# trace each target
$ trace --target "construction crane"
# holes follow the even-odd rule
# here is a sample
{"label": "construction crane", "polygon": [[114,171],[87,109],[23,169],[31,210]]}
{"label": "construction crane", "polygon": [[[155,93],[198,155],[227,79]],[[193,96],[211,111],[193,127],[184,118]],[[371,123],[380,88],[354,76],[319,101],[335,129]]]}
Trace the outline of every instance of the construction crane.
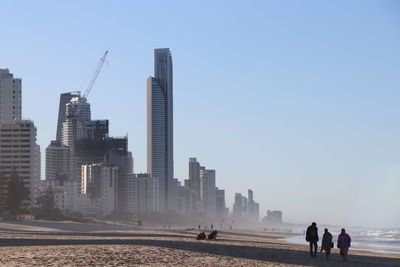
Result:
{"label": "construction crane", "polygon": [[[98,64],[86,90],[85,91],[84,96],[83,94],[82,98],[87,99],[99,74],[106,60],[108,54],[108,50],[107,49],[101,58]],[[82,105],[77,104],[79,105],[78,106],[75,111],[74,114],[75,118],[76,117],[79,115]]]}

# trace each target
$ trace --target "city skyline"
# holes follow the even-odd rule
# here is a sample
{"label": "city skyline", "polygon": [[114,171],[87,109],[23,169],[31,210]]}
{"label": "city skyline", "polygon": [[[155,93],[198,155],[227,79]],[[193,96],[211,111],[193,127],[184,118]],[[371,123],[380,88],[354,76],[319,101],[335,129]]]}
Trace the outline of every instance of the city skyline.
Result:
{"label": "city skyline", "polygon": [[[371,2],[363,6],[358,1],[348,6],[350,10],[358,10],[360,15],[354,20],[354,13],[343,11],[344,2],[330,4],[331,12],[312,1],[309,9],[303,8],[302,13],[317,17],[320,25],[304,22],[296,12],[296,4],[284,10],[279,4],[255,4],[240,10],[234,3],[220,20],[212,10],[195,6],[194,18],[200,18],[202,12],[207,12],[218,26],[202,31],[192,34],[182,21],[188,20],[191,28],[199,30],[197,23],[182,14],[168,23],[170,35],[157,30],[158,37],[147,40],[149,29],[164,19],[160,8],[156,10],[160,18],[140,28],[140,18],[130,20],[124,11],[121,15],[135,31],[136,37],[124,37],[126,26],[119,24],[115,16],[111,14],[110,25],[122,27],[111,34],[119,43],[95,33],[90,38],[84,36],[92,24],[82,17],[70,25],[55,23],[59,28],[72,31],[82,24],[84,30],[75,32],[73,38],[86,40],[86,44],[74,48],[68,40],[63,44],[55,39],[48,45],[35,38],[27,49],[18,44],[37,33],[42,36],[50,31],[60,38],[59,32],[52,28],[46,30],[40,27],[47,19],[37,19],[26,12],[11,12],[16,7],[4,6],[9,14],[25,15],[33,20],[33,29],[27,32],[27,36],[18,36],[24,26],[17,22],[4,30],[17,41],[3,41],[4,51],[0,52],[1,68],[7,68],[23,81],[23,115],[35,121],[42,151],[54,137],[59,93],[78,90],[82,80],[87,78],[99,53],[110,47],[110,64],[100,76],[89,102],[98,107],[92,116],[96,118],[108,118],[113,124],[113,135],[130,135],[130,149],[134,154],[137,172],[146,170],[146,135],[145,80],[152,68],[152,48],[169,46],[174,54],[175,126],[175,177],[187,180],[187,157],[198,157],[205,165],[218,171],[218,185],[227,191],[226,201],[232,206],[233,194],[253,187],[259,197],[261,215],[265,214],[267,208],[283,210],[290,217],[284,221],[305,222],[317,217],[323,222],[335,224],[393,226],[400,220],[397,191],[399,166],[399,136],[397,99],[398,69],[399,56],[395,48],[399,42],[396,27],[398,20],[391,15],[390,4],[382,5]],[[334,207],[330,215],[324,214],[324,207],[319,203],[314,211],[303,210],[310,202],[323,199],[324,179],[329,180],[330,198],[352,196],[345,207]],[[237,34],[224,33],[224,27],[234,27],[237,13],[249,17],[248,25],[237,28]],[[332,30],[331,17],[341,15],[342,19]],[[267,22],[252,28],[266,12],[269,16]],[[209,45],[200,39],[207,36],[215,41]],[[105,7],[100,7],[100,14],[108,14]],[[378,194],[383,198],[372,200],[370,196]],[[72,9],[73,5],[62,4],[62,8]],[[33,14],[43,12],[32,6]],[[138,10],[146,10],[145,6],[133,6]],[[283,29],[277,30],[271,25],[279,24]],[[376,49],[380,44],[385,44],[386,49]],[[112,109],[104,108],[112,102]],[[302,200],[293,203],[290,198]],[[279,200],[280,194],[288,197]],[[276,16],[269,10],[276,10]],[[49,72],[45,79],[43,73]]]}

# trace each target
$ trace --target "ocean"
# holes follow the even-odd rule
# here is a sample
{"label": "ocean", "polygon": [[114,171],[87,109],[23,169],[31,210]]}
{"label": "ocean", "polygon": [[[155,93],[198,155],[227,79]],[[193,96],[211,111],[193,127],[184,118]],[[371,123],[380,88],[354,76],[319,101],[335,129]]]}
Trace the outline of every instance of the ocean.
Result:
{"label": "ocean", "polygon": [[[356,250],[360,250],[376,252],[387,253],[400,254],[400,229],[370,229],[358,228],[356,229],[351,229],[347,230],[348,234],[352,237],[351,249]],[[299,235],[286,238],[284,240],[292,243],[301,244],[307,244],[304,235]],[[337,238],[339,234],[339,229],[331,231],[334,243],[336,248]],[[318,245],[320,246],[322,239],[323,232],[319,231],[319,235],[320,241]]]}

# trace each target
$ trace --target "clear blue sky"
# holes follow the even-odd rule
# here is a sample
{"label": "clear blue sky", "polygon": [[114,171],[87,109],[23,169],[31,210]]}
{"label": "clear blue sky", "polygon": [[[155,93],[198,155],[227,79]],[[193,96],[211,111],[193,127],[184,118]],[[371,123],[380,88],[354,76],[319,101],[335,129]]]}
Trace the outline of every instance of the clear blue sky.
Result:
{"label": "clear blue sky", "polygon": [[103,52],[110,49],[109,65],[103,69],[89,98],[92,108],[93,119],[110,119],[111,135],[118,136],[129,134],[129,146],[135,157],[136,172],[146,171],[146,78],[153,74],[153,48],[171,47],[174,64],[174,106],[175,176],[181,180],[186,179],[188,157],[196,157],[203,165],[217,170],[217,186],[227,189],[227,202],[232,204],[234,191],[245,193],[252,187],[265,215],[265,209],[282,209],[286,221],[301,222],[317,221],[323,223],[352,225],[400,226],[400,1],[17,1],[0,1],[1,24],[0,33],[0,68],[8,68],[18,77],[23,78],[23,116],[34,120],[38,129],[38,140],[43,150],[55,136],[59,93],[84,88]]}

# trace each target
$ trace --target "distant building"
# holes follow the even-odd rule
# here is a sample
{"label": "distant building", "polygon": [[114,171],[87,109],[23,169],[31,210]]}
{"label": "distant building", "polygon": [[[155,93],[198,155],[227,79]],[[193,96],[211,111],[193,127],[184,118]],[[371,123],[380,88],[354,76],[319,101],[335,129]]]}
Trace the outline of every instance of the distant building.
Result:
{"label": "distant building", "polygon": [[259,221],[259,205],[258,203],[254,201],[254,196],[253,191],[249,189],[248,192],[248,196],[247,198],[243,196],[239,193],[235,193],[235,199],[232,212],[234,218],[239,219],[256,222]]}
{"label": "distant building", "polygon": [[263,218],[263,222],[264,222],[270,225],[278,225],[283,223],[282,215],[282,211],[277,210],[271,211],[272,210],[267,210],[267,216]]}
{"label": "distant building", "polygon": [[235,193],[233,208],[232,213],[233,211],[233,217],[237,219],[241,219],[243,217],[242,213],[243,214],[242,208],[243,208],[242,200],[242,196],[241,193]]}
{"label": "distant building", "polygon": [[63,145],[57,141],[51,141],[50,145],[46,148],[45,165],[45,177],[47,181],[51,181],[52,185],[63,185],[65,181],[69,179],[70,162],[69,151],[70,153],[69,147]]}
{"label": "distant building", "polygon": [[196,158],[189,158],[189,178],[188,185],[197,195],[198,200],[200,200],[200,164],[197,160]]}
{"label": "distant building", "polygon": [[159,205],[160,211],[164,212],[168,210],[173,210],[177,207],[168,207],[168,203],[171,202],[167,194],[172,191],[167,189],[174,177],[173,164],[173,73],[171,51],[166,47],[165,49],[154,49],[154,77],[149,77],[147,81],[147,129],[148,133],[147,140],[147,172],[153,177],[159,178]]}
{"label": "distant building", "polygon": [[22,116],[22,84],[21,79],[14,78],[12,73],[10,73],[8,69],[0,69],[0,96],[1,94],[0,101],[0,125],[12,121],[21,120]]}
{"label": "distant building", "polygon": [[[77,150],[77,141],[83,137],[84,124],[90,120],[91,116],[90,104],[86,102],[86,98],[80,97],[73,97],[70,102],[66,104],[65,119],[65,123],[64,121],[61,133],[61,144],[65,146],[69,147],[70,152],[69,153],[69,175],[71,180],[79,182],[81,176],[80,172],[81,166],[77,161],[76,148]],[[95,163],[94,161],[89,163]]]}
{"label": "distant building", "polygon": [[250,188],[248,191],[248,195],[247,212],[247,218],[250,220],[259,221],[259,205],[258,203],[254,201],[253,194],[253,192]]}
{"label": "distant building", "polygon": [[134,214],[138,212],[138,208],[137,189],[137,179],[136,174],[128,174],[127,178],[126,189],[126,209],[127,213],[132,214]]}
{"label": "distant building", "polygon": [[[117,183],[118,177],[118,167],[113,165],[109,165],[102,163],[97,164],[93,164],[83,165],[82,170],[81,195],[86,195],[92,200],[91,204],[88,208],[91,211],[95,211],[95,214],[100,217],[105,217],[110,214],[115,210],[117,206],[118,194],[118,187]],[[80,207],[81,210],[86,208],[88,207]],[[84,202],[89,204],[89,201]]]}
{"label": "distant building", "polygon": [[226,217],[227,214],[226,213],[225,194],[225,190],[216,188],[216,216],[220,218],[222,218]]}
{"label": "distant building", "polygon": [[64,93],[60,94],[59,108],[58,113],[58,118],[56,136],[56,141],[60,143],[61,143],[63,124],[66,120],[66,105],[70,102],[72,98],[79,97],[80,97],[80,92],[67,92],[69,93]]}
{"label": "distant building", "polygon": [[201,168],[200,173],[200,197],[203,204],[204,210],[204,212],[208,215],[212,217],[216,215],[216,174],[215,170],[211,170],[203,168]]}
{"label": "distant building", "polygon": [[148,174],[136,174],[137,190],[137,213],[145,213],[156,212],[158,209],[158,178],[152,177]]}
{"label": "distant building", "polygon": [[[22,180],[28,193],[28,198],[22,202],[22,207],[26,207],[35,204],[38,196],[38,190],[40,178],[40,148],[36,143],[36,138],[37,132],[33,122],[29,120],[22,120],[5,123],[0,125],[0,175],[3,182],[7,180],[15,172]],[[8,190],[5,185],[0,188],[0,201],[5,199],[8,194]],[[6,208],[1,204],[4,204],[4,200],[0,204],[1,209]]]}

